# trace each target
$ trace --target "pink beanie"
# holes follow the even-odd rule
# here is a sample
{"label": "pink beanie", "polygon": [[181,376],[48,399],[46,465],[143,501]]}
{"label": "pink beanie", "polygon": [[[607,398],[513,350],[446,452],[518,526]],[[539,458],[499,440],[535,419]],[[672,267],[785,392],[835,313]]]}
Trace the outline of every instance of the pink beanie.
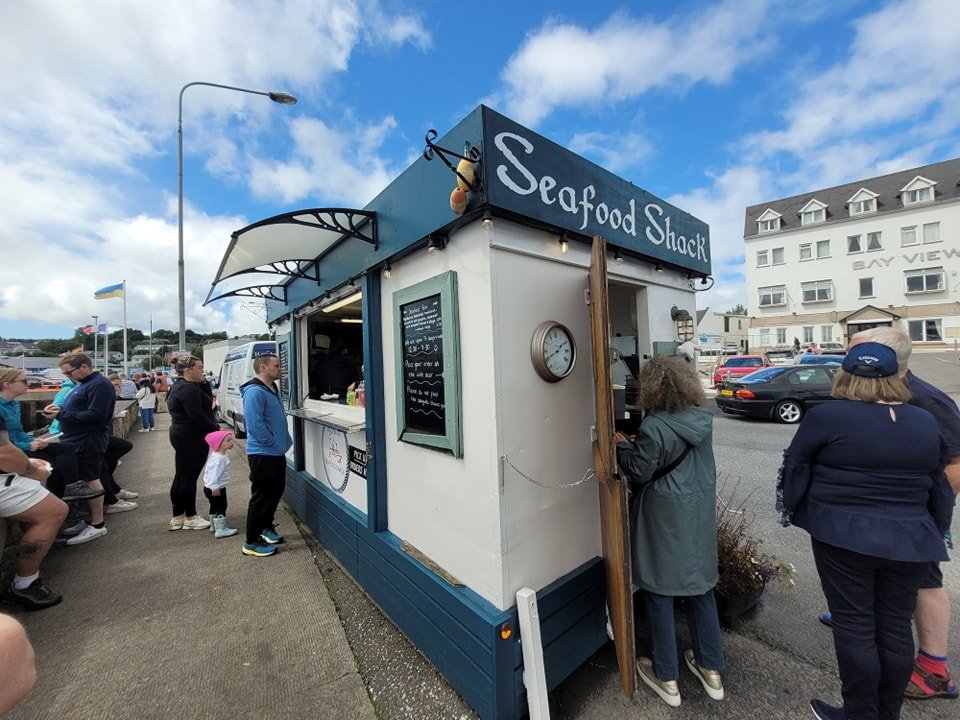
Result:
{"label": "pink beanie", "polygon": [[232,432],[228,430],[219,430],[208,433],[205,437],[205,440],[212,450],[216,451],[228,436],[232,435]]}

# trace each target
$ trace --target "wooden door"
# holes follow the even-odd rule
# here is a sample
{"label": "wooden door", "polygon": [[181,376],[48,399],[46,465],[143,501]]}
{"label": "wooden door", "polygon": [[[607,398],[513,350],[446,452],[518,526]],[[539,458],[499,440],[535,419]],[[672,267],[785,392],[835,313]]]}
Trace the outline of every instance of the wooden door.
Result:
{"label": "wooden door", "polygon": [[610,369],[610,342],[606,256],[606,243],[602,237],[594,236],[590,276],[590,305],[593,373],[595,386],[596,422],[596,438],[593,445],[595,473],[598,481],[601,519],[602,544],[605,570],[607,604],[612,624],[623,691],[629,697],[634,697],[636,678],[636,651],[631,583],[631,554],[630,550],[627,481],[617,469],[616,459],[613,393]]}

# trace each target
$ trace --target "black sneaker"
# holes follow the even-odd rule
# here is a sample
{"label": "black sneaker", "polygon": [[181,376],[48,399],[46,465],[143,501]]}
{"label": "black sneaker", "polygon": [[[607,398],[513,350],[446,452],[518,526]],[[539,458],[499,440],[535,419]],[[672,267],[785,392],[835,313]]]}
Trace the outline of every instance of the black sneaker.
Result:
{"label": "black sneaker", "polygon": [[818,720],[846,720],[846,714],[843,708],[831,705],[819,699],[811,699],[810,705],[814,715]]}
{"label": "black sneaker", "polygon": [[68,502],[78,500],[88,500],[103,496],[105,491],[101,490],[95,490],[91,488],[84,481],[77,481],[66,486],[62,500]]}
{"label": "black sneaker", "polygon": [[62,601],[62,596],[51,592],[38,577],[26,588],[18,590],[11,585],[9,589],[3,592],[0,598],[5,603],[12,605],[18,605],[28,611],[36,611],[51,607],[58,604]]}

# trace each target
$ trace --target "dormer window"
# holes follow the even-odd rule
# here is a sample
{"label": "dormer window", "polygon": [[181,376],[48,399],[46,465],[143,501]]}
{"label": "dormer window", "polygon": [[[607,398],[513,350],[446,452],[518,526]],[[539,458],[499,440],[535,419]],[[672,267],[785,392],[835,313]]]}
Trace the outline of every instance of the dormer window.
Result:
{"label": "dormer window", "polygon": [[850,216],[862,215],[877,212],[877,194],[865,188],[861,188],[856,194],[847,201]]}
{"label": "dormer window", "polygon": [[802,226],[825,222],[826,218],[826,210],[827,206],[823,203],[813,198],[801,209],[799,213]]}
{"label": "dormer window", "polygon": [[917,176],[901,190],[901,196],[904,207],[931,202],[935,199],[935,188],[936,182],[928,179],[921,176]]}
{"label": "dormer window", "polygon": [[758,234],[774,232],[778,231],[780,228],[781,215],[768,208],[764,212],[758,219]]}

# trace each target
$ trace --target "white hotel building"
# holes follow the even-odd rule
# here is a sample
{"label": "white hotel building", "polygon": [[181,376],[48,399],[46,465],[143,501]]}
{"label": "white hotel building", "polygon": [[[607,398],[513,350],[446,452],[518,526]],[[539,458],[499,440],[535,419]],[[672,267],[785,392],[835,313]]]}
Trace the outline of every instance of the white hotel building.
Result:
{"label": "white hotel building", "polygon": [[875,326],[891,325],[908,333],[916,346],[953,347],[960,334],[960,158],[747,207],[744,234],[749,346],[753,351],[792,344],[796,337],[803,343],[846,342],[853,333]]}

